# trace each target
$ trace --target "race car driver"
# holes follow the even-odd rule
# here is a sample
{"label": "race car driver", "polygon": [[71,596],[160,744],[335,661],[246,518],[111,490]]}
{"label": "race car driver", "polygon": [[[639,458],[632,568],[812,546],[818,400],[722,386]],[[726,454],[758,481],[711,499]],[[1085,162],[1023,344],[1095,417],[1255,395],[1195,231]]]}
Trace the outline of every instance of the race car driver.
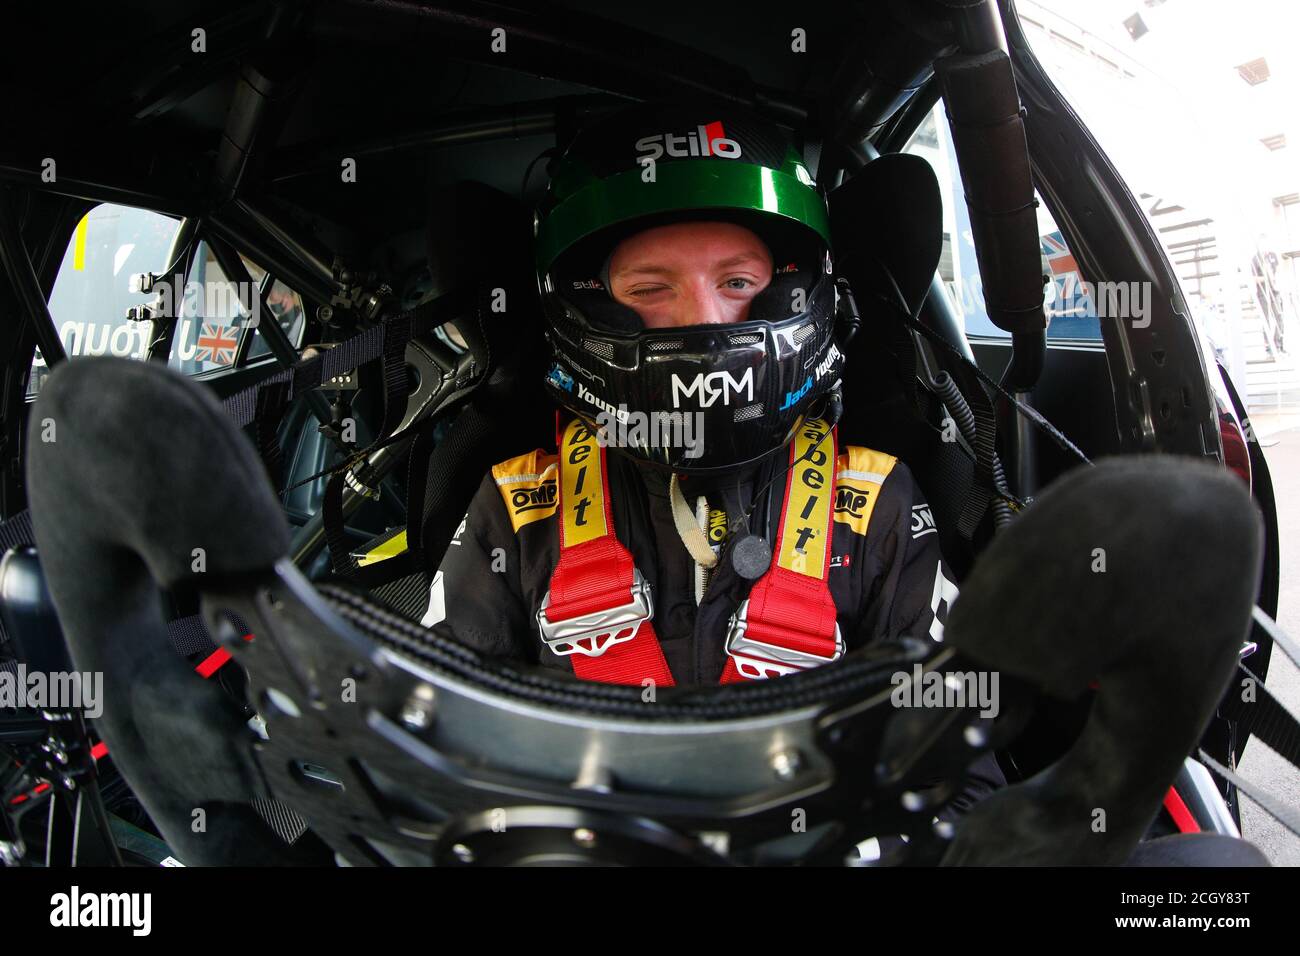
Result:
{"label": "race car driver", "polygon": [[905,634],[938,641],[955,588],[946,577],[932,514],[905,464],[873,449],[838,445],[835,431],[843,357],[834,339],[836,300],[825,202],[780,129],[752,116],[708,107],[641,106],[622,111],[582,131],[557,163],[536,220],[537,270],[554,362],[545,387],[559,408],[556,448],[532,450],[498,464],[486,475],[435,576],[424,624],[484,653],[597,681],[664,686],[768,679],[833,662],[856,647]]}

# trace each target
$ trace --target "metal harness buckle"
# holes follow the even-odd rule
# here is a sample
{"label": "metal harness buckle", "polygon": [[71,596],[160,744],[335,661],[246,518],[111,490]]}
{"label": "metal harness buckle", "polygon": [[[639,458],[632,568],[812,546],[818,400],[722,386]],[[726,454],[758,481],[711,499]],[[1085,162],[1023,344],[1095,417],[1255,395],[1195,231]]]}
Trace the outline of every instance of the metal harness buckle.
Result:
{"label": "metal harness buckle", "polygon": [[738,672],[744,677],[750,679],[764,679],[775,676],[783,676],[836,661],[842,657],[846,649],[837,621],[835,628],[835,649],[832,656],[825,657],[752,639],[746,635],[749,599],[745,598],[729,622],[726,643],[726,652],[735,661]]}
{"label": "metal harness buckle", "polygon": [[536,618],[542,639],[554,654],[561,656],[580,654],[590,657],[599,657],[611,647],[632,640],[638,632],[641,624],[653,616],[653,608],[650,587],[638,569],[634,568],[629,603],[552,623],[545,614],[550,605],[551,595],[548,589],[536,614]]}

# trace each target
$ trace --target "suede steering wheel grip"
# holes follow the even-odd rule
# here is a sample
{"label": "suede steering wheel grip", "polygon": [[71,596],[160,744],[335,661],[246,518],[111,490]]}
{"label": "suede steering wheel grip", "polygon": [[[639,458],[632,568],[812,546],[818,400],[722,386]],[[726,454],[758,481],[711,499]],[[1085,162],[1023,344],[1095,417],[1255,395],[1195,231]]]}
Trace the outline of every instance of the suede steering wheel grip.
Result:
{"label": "suede steering wheel grip", "polygon": [[967,578],[945,628],[946,641],[983,666],[1026,680],[1054,698],[1076,699],[1096,688],[1084,731],[1062,757],[1035,777],[992,794],[966,815],[944,864],[1121,864],[1130,857],[1184,759],[1200,739],[1233,674],[1256,597],[1262,560],[1262,521],[1244,483],[1221,466],[1184,457],[1153,455],[1116,457],[1063,475],[995,539]]}
{"label": "suede steering wheel grip", "polygon": [[[114,358],[83,358],[61,364],[47,379],[31,412],[27,453],[28,487],[38,553],[73,663],[78,670],[103,673],[103,714],[96,724],[117,764],[177,855],[188,865],[294,861],[295,855],[257,818],[248,801],[268,794],[253,761],[243,714],[215,681],[202,681],[170,645],[159,588],[266,569],[288,551],[288,529],[255,451],[207,389],[157,365]],[[190,827],[196,808],[206,813],[206,829],[200,833]]]}

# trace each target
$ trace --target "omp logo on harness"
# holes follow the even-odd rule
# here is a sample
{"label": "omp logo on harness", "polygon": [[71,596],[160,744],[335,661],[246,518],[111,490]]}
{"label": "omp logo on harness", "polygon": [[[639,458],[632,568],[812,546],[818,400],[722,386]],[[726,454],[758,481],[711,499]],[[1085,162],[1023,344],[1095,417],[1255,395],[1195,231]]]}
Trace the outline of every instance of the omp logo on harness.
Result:
{"label": "omp logo on harness", "polygon": [[733,395],[748,402],[753,400],[753,378],[754,368],[746,369],[738,379],[729,371],[721,371],[709,373],[699,373],[687,384],[675,373],[671,376],[673,408],[681,407],[682,399],[694,398],[697,405],[702,408],[709,408],[720,398],[724,405],[729,405]]}
{"label": "omp logo on harness", "polygon": [[557,457],[537,450],[493,466],[492,473],[516,534],[525,525],[551,516],[556,509],[557,486]]}
{"label": "omp logo on harness", "polygon": [[721,120],[697,126],[695,131],[679,135],[671,133],[652,134],[641,138],[635,144],[638,165],[653,162],[666,155],[675,158],[698,157],[713,157],[736,159],[742,155],[740,143],[726,137]]}
{"label": "omp logo on harness", "polygon": [[850,445],[840,458],[836,481],[834,508],[833,516],[835,521],[847,524],[855,534],[866,535],[870,520],[881,486],[897,461],[895,457],[869,449]]}

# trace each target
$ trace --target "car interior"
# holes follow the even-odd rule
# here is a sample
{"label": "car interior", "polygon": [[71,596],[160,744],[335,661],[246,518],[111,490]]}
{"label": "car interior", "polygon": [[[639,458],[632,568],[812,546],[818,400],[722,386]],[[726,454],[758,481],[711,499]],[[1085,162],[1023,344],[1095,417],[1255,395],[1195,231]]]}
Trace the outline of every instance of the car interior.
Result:
{"label": "car interior", "polygon": [[[3,475],[0,479],[0,665],[103,672],[107,694],[102,718],[0,709],[4,858],[228,865],[720,864],[1263,863],[1241,835],[1203,822],[1194,840],[1170,806],[1238,809],[1235,782],[1184,766],[1191,755],[1231,769],[1262,724],[1223,690],[1241,666],[1262,677],[1276,636],[1278,533],[1268,469],[1255,442],[1232,459],[1246,414],[1218,367],[1205,359],[1172,268],[1130,192],[1019,36],[1013,3],[807,4],[789,28],[695,4],[616,11],[580,0],[542,9],[479,3],[242,0],[212,11],[132,0],[78,21],[69,44],[93,53],[58,71],[22,56],[4,67],[21,136],[0,146]],[[842,439],[905,460],[934,509],[944,555],[963,594],[939,654],[911,641],[868,649],[836,666],[750,687],[674,689],[648,715],[635,688],[577,684],[487,660],[420,627],[433,574],[483,476],[494,463],[555,441],[556,417],[541,388],[548,361],[532,254],[532,216],[549,164],[584,123],[631,101],[699,97],[760,112],[790,129],[828,203],[846,334]],[[150,210],[176,222],[169,251],[143,283],[184,285],[205,255],[230,282],[260,281],[263,315],[221,368],[167,374],[179,314],[145,298],[146,361],[67,354],[49,298],[80,220],[104,203]],[[1102,318],[1097,342],[1059,341],[1044,324],[1036,204],[1048,205],[1084,275],[1155,283],[1149,327]],[[950,124],[995,335],[970,335],[943,275],[945,196],[933,165],[905,147],[939,103]],[[959,707],[909,712],[887,707],[890,673],[965,663],[1002,668],[1007,702],[996,721]],[[1162,572],[1083,576],[1060,567],[1121,514],[1112,553],[1170,552]],[[976,756],[993,750],[1009,783],[954,829],[933,817]],[[1106,835],[1081,837],[1070,821],[1098,804],[1115,808]],[[819,824],[791,839],[789,807],[810,806]],[[265,307],[277,283],[298,297],[293,315]],[[784,56],[796,27],[814,53]],[[74,835],[85,792],[94,825]],[[911,839],[883,852],[879,839],[901,832]],[[55,770],[84,784],[60,791]]]}

